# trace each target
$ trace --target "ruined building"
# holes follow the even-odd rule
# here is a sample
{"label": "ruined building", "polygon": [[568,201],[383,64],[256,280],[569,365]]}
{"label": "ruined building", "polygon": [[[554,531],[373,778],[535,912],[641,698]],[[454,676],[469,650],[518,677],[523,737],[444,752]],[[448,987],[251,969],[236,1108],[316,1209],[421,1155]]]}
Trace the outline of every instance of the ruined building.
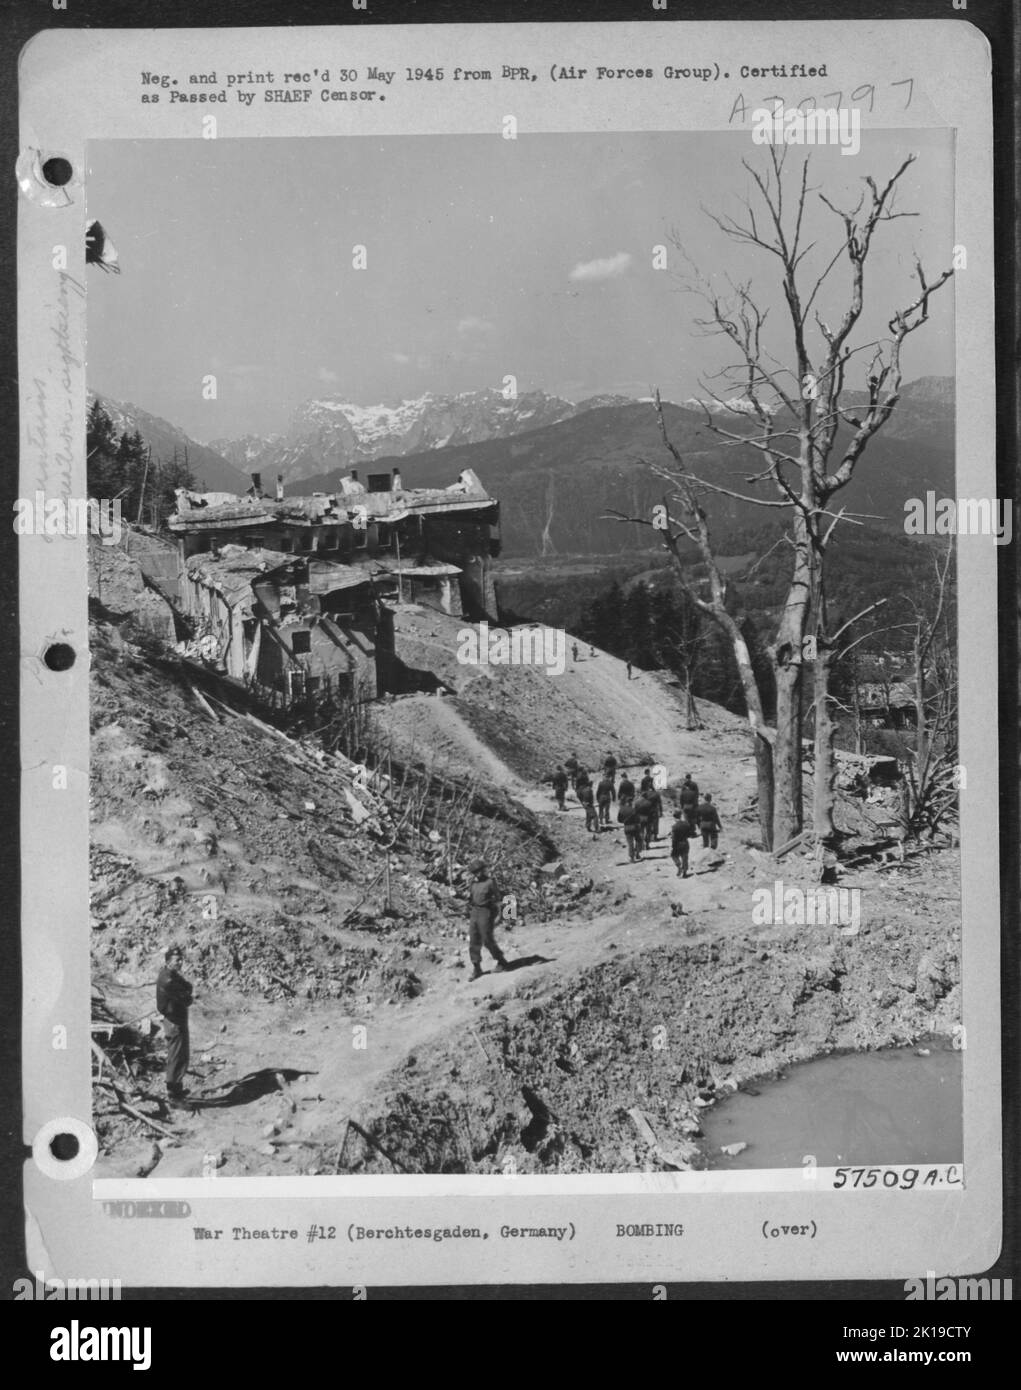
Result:
{"label": "ruined building", "polygon": [[365,698],[406,688],[394,651],[393,608],[398,603],[416,603],[473,621],[497,617],[490,561],[499,551],[499,508],[470,469],[448,488],[405,489],[397,472],[369,475],[365,486],[354,473],[341,480],[339,493],[286,498],[279,479],[274,499],[263,495],[257,474],[247,495],[178,491],[176,511],[167,524],[178,545],[180,610],[194,622],[195,636],[187,651],[273,703],[287,703],[324,693],[349,693]]}
{"label": "ruined building", "polygon": [[186,561],[182,593],[182,611],[194,620],[195,634],[188,653],[242,684],[271,704],[288,704],[320,694],[377,696],[387,689],[393,646],[392,614],[374,592],[370,576],[359,570],[311,557],[289,557],[279,552],[227,544],[215,553],[198,553]]}

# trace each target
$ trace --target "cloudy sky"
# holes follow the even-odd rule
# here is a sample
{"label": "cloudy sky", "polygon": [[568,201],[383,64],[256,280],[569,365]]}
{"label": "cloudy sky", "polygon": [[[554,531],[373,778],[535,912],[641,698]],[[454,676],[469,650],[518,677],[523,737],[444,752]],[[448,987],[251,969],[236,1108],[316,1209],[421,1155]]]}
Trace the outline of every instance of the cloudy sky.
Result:
{"label": "cloudy sky", "polygon": [[[688,269],[669,240],[673,229],[702,272],[723,288],[725,275],[751,280],[770,313],[777,356],[788,355],[774,257],[728,242],[702,209],[736,212],[752,184],[740,160],[762,164],[764,151],[736,133],[536,135],[509,142],[494,136],[105,142],[88,145],[87,213],[103,222],[121,257],[121,276],[88,271],[88,375],[90,388],[166,417],[199,440],[283,430],[293,409],[306,398],[330,396],[364,405],[497,386],[512,373],[520,390],[541,389],[576,400],[602,391],[644,396],[653,384],[674,400],[696,392],[699,375],[724,361],[692,324],[700,307],[680,281]],[[855,202],[863,175],[885,178],[910,151],[919,156],[904,182],[897,206],[921,215],[890,222],[878,234],[862,334],[881,333],[892,305],[909,299],[914,252],[933,270],[949,265],[953,234],[951,142],[945,132],[863,132],[861,153],[850,158],[827,148],[812,155],[812,182],[837,203]],[[953,371],[952,286],[942,291],[928,326],[912,339],[905,358],[905,378]],[[818,268],[831,256],[839,224],[813,196],[805,227],[820,238]],[[820,302],[823,316],[835,315],[845,274],[837,267]],[[217,400],[202,399],[202,378],[217,376]],[[655,246],[668,247],[668,270],[653,269]],[[352,268],[354,246],[366,247],[367,269]]]}

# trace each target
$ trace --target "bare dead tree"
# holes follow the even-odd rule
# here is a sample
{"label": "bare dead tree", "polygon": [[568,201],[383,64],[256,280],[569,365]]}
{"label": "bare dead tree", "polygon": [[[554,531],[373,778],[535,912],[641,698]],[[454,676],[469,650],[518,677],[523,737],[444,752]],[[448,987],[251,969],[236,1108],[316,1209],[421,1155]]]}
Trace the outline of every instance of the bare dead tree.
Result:
{"label": "bare dead tree", "polygon": [[935,560],[935,601],[931,612],[926,612],[918,602],[913,604],[915,615],[912,638],[912,663],[916,727],[914,758],[908,761],[906,828],[909,834],[935,836],[939,827],[956,806],[959,787],[958,754],[958,689],[954,646],[949,629],[949,609],[952,584],[953,542],[942,557]]}
{"label": "bare dead tree", "polygon": [[[742,627],[727,605],[727,584],[715,557],[708,516],[701,502],[701,482],[690,472],[668,433],[659,391],[655,390],[654,399],[662,440],[671,460],[671,465],[650,464],[652,471],[672,487],[650,518],[608,512],[614,519],[652,526],[660,535],[681,584],[696,608],[714,621],[726,634],[733,652],[746,705],[756,761],[759,824],[765,849],[773,846],[773,755],[771,746],[776,733],[766,725],[761,694]],[[681,550],[682,537],[694,543],[707,573],[704,592],[691,579],[690,566]]]}
{"label": "bare dead tree", "polygon": [[665,634],[666,642],[654,643],[653,651],[661,667],[668,668],[673,664],[683,679],[686,730],[693,731],[703,727],[693,692],[693,681],[699,650],[708,646],[711,632],[699,623],[697,616],[694,625],[684,621],[671,623]]}
{"label": "bare dead tree", "polygon": [[[788,147],[771,147],[764,173],[743,161],[757,192],[743,204],[742,218],[708,214],[728,239],[776,258],[793,353],[786,366],[766,347],[765,328],[768,312],[754,298],[750,282],[730,282],[725,296],[697,271],[688,286],[707,305],[708,315],[694,321],[705,334],[726,338],[737,354],[714,378],[726,384],[717,390],[701,382],[720,414],[703,405],[706,427],[729,447],[756,454],[762,467],[744,480],[752,492],[740,491],[696,474],[670,442],[657,392],[657,413],[671,463],[653,471],[669,478],[687,519],[671,516],[662,538],[673,559],[678,533],[695,540],[709,575],[710,609],[732,640],[755,737],[761,804],[766,783],[766,744],[770,754],[771,831],[766,844],[784,844],[803,830],[802,715],[805,662],[814,662],[813,694],[817,712],[813,832],[824,841],[833,835],[834,760],[828,699],[837,635],[830,631],[824,558],[839,523],[861,524],[868,519],[833,503],[850,481],[871,440],[887,421],[901,399],[903,342],[927,321],[931,297],[954,273],[947,269],[931,280],[916,257],[917,292],[907,305],[892,312],[886,338],[851,346],[863,310],[867,263],[879,225],[912,214],[895,211],[896,188],[915,158],[909,155],[882,187],[868,175],[856,207],[845,211],[808,184],[809,158],[793,178],[785,168]],[[776,687],[776,734],[760,733],[762,705],[743,635],[723,616],[725,587],[713,558],[708,522],[701,498],[714,493],[784,512],[792,561],[785,602],[769,650]],[[806,278],[805,261],[817,244],[805,240],[805,215],[811,191],[840,220],[842,236],[818,273]],[[821,290],[838,263],[850,276],[841,317],[832,328],[815,307]],[[856,355],[868,352],[866,404],[845,405],[848,369]],[[742,394],[736,403],[720,393],[736,389]],[[775,497],[753,491],[765,486]]]}

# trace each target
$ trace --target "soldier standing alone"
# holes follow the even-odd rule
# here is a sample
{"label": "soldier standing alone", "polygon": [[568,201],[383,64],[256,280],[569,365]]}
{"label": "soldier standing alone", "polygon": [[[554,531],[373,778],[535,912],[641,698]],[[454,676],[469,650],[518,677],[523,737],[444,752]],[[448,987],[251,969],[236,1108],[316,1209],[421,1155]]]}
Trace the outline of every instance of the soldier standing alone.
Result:
{"label": "soldier standing alone", "polygon": [[495,881],[489,874],[485,862],[479,861],[472,866],[473,879],[469,887],[470,919],[469,956],[473,969],[471,980],[479,979],[484,973],[481,968],[481,955],[483,946],[496,961],[496,969],[499,973],[508,969],[508,964],[494,937],[495,926],[500,904],[499,895]]}
{"label": "soldier standing alone", "polygon": [[183,963],[183,949],[178,946],[170,946],[165,953],[165,963],[156,980],[156,1007],[162,1018],[163,1033],[167,1040],[166,1087],[168,1098],[179,1099],[186,1093],[182,1083],[190,1060],[189,1009],[193,1001],[193,986],[181,975],[180,968]]}

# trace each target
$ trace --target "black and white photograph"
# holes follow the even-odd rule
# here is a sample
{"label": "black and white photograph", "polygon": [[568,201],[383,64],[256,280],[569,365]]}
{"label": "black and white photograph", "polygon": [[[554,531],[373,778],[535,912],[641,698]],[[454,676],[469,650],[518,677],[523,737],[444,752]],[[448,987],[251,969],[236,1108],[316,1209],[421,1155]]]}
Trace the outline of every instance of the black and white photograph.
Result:
{"label": "black and white photograph", "polygon": [[107,250],[88,270],[88,495],[117,502],[120,524],[90,538],[91,925],[97,1175],[393,1174],[574,1174],[954,1163],[962,1161],[956,595],[957,523],[1010,530],[991,502],[958,509],[954,450],[953,177],[950,133],[882,131],[831,144],[753,143],[746,133],[550,135],[496,145],[486,137],[89,144],[86,212]]}
{"label": "black and white photograph", "polygon": [[104,1289],[329,1290],[356,1300],[384,1287],[635,1285],[659,1301],[673,1285],[891,1279],[905,1301],[990,1270],[1001,1241],[1001,773],[1002,643],[996,587],[1013,543],[1013,504],[997,485],[991,118],[985,40],[960,22],[811,23],[466,24],[43,32],[22,52],[18,183],[20,484],[12,522],[19,550],[25,1205],[30,1297],[63,1279]]}

